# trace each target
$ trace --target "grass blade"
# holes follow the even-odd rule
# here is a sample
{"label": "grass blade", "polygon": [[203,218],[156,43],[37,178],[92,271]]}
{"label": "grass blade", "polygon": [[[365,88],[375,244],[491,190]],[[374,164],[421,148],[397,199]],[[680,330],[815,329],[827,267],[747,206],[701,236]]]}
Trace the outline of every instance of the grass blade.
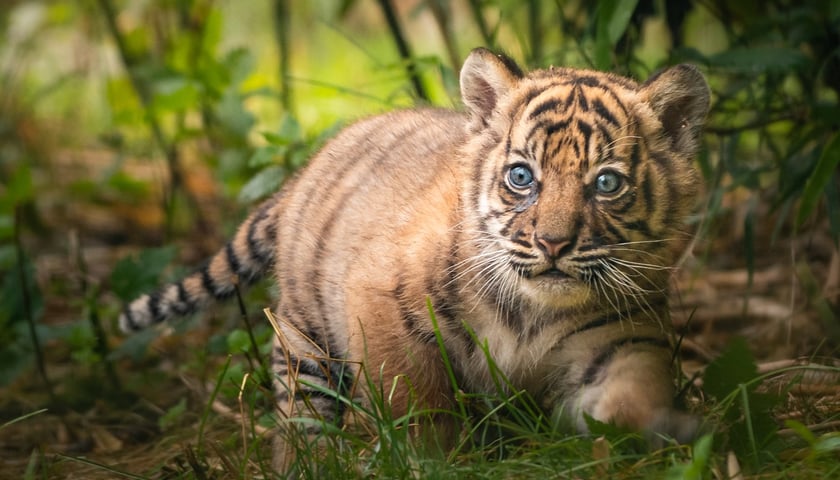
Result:
{"label": "grass blade", "polygon": [[796,227],[800,228],[810,216],[815,208],[826,186],[831,180],[840,159],[840,133],[836,133],[826,144],[814,169],[806,182],[803,192],[799,211],[796,220]]}

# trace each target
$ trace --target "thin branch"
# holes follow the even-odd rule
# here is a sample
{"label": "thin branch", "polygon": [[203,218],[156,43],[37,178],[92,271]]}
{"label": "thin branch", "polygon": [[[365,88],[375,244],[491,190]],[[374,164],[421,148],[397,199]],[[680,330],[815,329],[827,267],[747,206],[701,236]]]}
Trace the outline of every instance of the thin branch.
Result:
{"label": "thin branch", "polygon": [[51,405],[58,405],[56,397],[53,390],[47,373],[39,339],[32,310],[31,297],[29,289],[29,283],[25,265],[25,256],[20,236],[21,224],[22,226],[20,206],[15,206],[14,211],[14,226],[13,233],[15,249],[17,260],[17,266],[20,288],[22,299],[23,313],[27,323],[35,354],[37,367],[40,376],[47,392]]}
{"label": "thin branch", "polygon": [[97,306],[97,300],[98,294],[95,287],[93,289],[88,281],[88,270],[87,266],[78,237],[78,233],[74,230],[70,234],[70,253],[79,268],[80,278],[80,287],[86,303],[88,312],[88,320],[95,337],[95,351],[100,358],[107,378],[113,388],[117,391],[122,391],[122,386],[113,364],[109,357],[110,353],[104,329],[101,322]]}
{"label": "thin branch", "polygon": [[[259,350],[259,345],[254,335],[252,326],[249,320],[247,311],[239,286],[238,276],[233,283],[235,290],[235,295],[237,300],[239,311],[247,332],[251,346],[251,353],[256,359],[263,371],[264,372],[268,372],[269,370]],[[255,368],[249,355],[246,355],[247,360],[252,371],[256,369]]]}
{"label": "thin branch", "polygon": [[410,47],[400,26],[394,9],[390,0],[377,0],[384,15],[401,58],[406,62],[406,70],[413,87],[418,98],[428,103],[430,99],[423,85],[414,60]]}
{"label": "thin branch", "polygon": [[796,119],[795,115],[789,114],[773,118],[761,118],[744,124],[739,126],[722,127],[712,126],[708,126],[704,129],[706,133],[718,135],[731,135],[745,131],[759,129],[779,122],[792,121]]}

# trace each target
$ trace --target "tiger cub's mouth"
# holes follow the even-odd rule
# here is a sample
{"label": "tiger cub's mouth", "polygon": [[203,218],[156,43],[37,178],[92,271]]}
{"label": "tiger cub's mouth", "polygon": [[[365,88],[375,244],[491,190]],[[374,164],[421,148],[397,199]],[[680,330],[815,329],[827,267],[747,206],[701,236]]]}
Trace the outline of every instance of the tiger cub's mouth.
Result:
{"label": "tiger cub's mouth", "polygon": [[558,280],[565,279],[570,279],[574,277],[562,271],[555,267],[551,267],[537,274],[536,277],[550,279]]}
{"label": "tiger cub's mouth", "polygon": [[549,265],[539,266],[526,270],[519,270],[520,275],[528,279],[534,280],[551,281],[566,281],[577,280],[577,277],[572,273],[568,272],[556,265],[548,264]]}

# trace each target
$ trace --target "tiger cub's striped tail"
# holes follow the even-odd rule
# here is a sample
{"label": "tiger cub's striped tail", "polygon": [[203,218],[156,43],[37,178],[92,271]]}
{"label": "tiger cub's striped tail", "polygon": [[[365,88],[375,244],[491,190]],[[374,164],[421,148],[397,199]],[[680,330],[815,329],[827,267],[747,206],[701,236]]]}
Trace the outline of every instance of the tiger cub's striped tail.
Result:
{"label": "tiger cub's striped tail", "polygon": [[272,266],[275,254],[276,212],[279,196],[275,196],[264,203],[239,226],[233,238],[200,269],[177,282],[169,284],[150,294],[144,294],[127,305],[119,318],[120,329],[126,332],[137,331],[155,324],[196,312],[213,301],[229,298],[236,292],[236,284],[248,285],[262,277]]}

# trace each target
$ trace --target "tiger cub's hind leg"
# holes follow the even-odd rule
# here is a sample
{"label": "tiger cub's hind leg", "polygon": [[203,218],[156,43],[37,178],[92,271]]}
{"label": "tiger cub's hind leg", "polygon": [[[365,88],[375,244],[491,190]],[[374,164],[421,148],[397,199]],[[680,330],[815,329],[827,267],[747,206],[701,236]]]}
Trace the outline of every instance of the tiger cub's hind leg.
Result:
{"label": "tiger cub's hind leg", "polygon": [[340,359],[332,358],[320,349],[316,343],[293,328],[284,328],[281,324],[279,334],[275,336],[272,354],[272,372],[279,433],[275,435],[273,449],[273,466],[277,472],[286,472],[297,465],[296,456],[301,455],[323,459],[323,450],[326,446],[326,440],[323,435],[323,427],[330,424],[340,427],[344,420],[344,416],[353,387],[354,371],[348,363]]}

